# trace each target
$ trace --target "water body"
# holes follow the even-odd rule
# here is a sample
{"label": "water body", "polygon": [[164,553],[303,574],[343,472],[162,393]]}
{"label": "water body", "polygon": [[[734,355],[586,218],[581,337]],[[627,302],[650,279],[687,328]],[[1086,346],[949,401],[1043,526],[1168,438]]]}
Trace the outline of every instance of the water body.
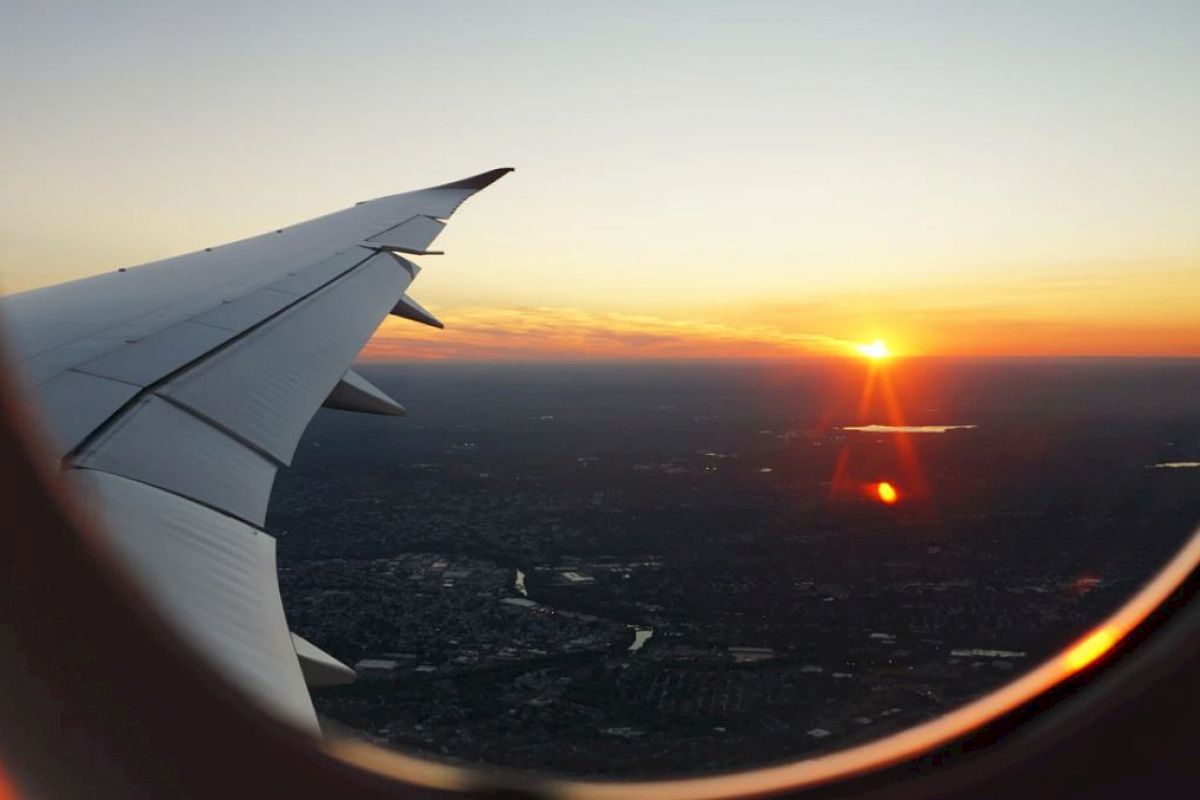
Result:
{"label": "water body", "polygon": [[1027,654],[1023,651],[1015,651],[995,649],[969,648],[967,649],[956,649],[951,651],[951,656],[956,657],[995,658],[1011,659],[1020,658],[1024,658]]}
{"label": "water body", "polygon": [[952,430],[969,429],[977,428],[977,425],[969,424],[945,425],[902,425],[898,426],[890,425],[871,424],[863,426],[846,426],[840,429],[847,431],[855,431],[869,433],[944,433]]}
{"label": "water body", "polygon": [[635,633],[633,643],[628,647],[628,652],[636,652],[642,649],[648,640],[653,636],[654,632],[653,628],[639,628],[635,628]]}

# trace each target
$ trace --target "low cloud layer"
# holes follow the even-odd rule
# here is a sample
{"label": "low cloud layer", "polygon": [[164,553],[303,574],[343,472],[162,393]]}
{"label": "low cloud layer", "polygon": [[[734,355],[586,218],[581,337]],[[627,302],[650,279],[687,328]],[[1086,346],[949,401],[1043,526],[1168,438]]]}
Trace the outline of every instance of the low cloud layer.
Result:
{"label": "low cloud layer", "polygon": [[1016,356],[1049,355],[1200,356],[1200,327],[1166,316],[1155,324],[1064,310],[1057,315],[1021,306],[1008,308],[976,298],[975,307],[929,307],[908,298],[896,297],[874,309],[859,308],[853,303],[727,307],[677,316],[593,311],[560,307],[467,307],[434,309],[448,326],[442,331],[392,317],[382,325],[363,353],[366,360],[710,359],[785,358],[856,355],[856,344],[882,337],[899,355]]}
{"label": "low cloud layer", "polygon": [[633,314],[595,312],[578,309],[541,307],[512,309],[486,308],[459,308],[438,313],[448,326],[442,331],[391,318],[383,324],[362,355],[366,360],[457,359],[463,360],[593,358],[635,358],[658,359],[787,357],[844,354],[853,343],[820,334],[788,332],[775,327],[752,324],[736,325],[723,322]]}

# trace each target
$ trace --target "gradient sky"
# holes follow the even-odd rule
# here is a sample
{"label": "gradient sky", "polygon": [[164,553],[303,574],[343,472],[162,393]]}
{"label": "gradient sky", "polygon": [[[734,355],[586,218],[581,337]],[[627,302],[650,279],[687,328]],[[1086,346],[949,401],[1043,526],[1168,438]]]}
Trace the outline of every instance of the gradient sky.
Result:
{"label": "gradient sky", "polygon": [[845,352],[845,341],[886,337],[900,352],[972,354],[1200,354],[1200,2],[1084,2],[658,3],[464,2],[232,3],[4,2],[0,49],[2,176],[0,183],[0,283],[13,292],[163,257],[267,230],[370,198],[510,164],[519,170],[462,208],[438,243],[449,255],[429,259],[413,293],[449,325],[445,333],[389,321],[367,351],[375,358],[726,357]]}

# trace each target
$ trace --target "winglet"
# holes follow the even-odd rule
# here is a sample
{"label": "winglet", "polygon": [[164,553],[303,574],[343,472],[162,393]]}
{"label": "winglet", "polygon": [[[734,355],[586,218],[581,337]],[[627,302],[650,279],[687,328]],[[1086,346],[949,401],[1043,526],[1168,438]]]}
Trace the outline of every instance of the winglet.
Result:
{"label": "winglet", "polygon": [[353,370],[347,370],[323,403],[325,408],[393,416],[406,416],[407,412],[402,406]]}
{"label": "winglet", "polygon": [[432,187],[432,189],[466,189],[474,191],[478,191],[490,185],[508,173],[515,170],[511,166],[492,170],[453,182]]}

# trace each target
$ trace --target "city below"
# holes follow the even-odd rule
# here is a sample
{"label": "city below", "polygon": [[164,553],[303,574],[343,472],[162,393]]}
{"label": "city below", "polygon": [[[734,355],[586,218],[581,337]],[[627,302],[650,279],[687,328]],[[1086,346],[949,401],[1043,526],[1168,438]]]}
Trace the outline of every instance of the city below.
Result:
{"label": "city below", "polygon": [[280,578],[291,627],[357,670],[358,683],[313,692],[325,726],[438,759],[595,777],[669,776],[765,765],[862,742],[922,721],[999,686],[1078,638],[1126,599],[1181,545],[1200,519],[1200,414],[1187,400],[1200,395],[1200,361],[1016,360],[980,362],[605,365],[404,364],[361,367],[371,380],[409,407],[405,421],[324,411],[314,422],[291,470],[280,477],[267,529],[279,537]]}

